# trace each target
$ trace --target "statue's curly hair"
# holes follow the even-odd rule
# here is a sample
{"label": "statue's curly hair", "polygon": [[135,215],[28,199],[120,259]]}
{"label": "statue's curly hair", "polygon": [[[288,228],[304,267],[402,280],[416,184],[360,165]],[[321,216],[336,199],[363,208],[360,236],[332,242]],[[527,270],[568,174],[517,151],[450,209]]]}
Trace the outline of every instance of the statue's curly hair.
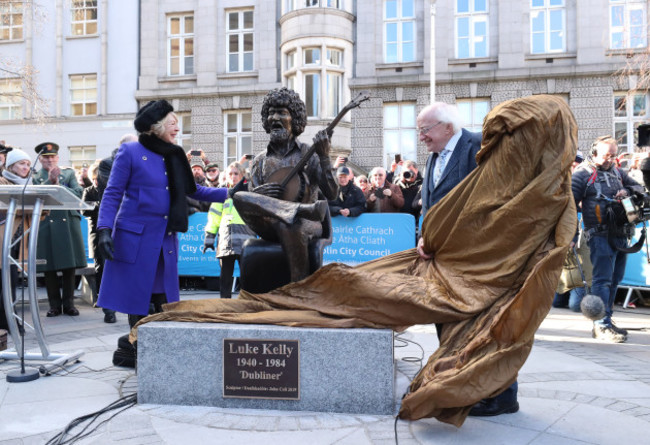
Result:
{"label": "statue's curly hair", "polygon": [[287,108],[291,114],[292,122],[291,121],[293,135],[296,137],[302,134],[307,124],[307,117],[306,108],[304,103],[295,91],[283,87],[278,89],[274,89],[268,92],[264,99],[261,111],[261,114],[263,127],[268,134],[271,130],[268,120],[269,112],[269,107],[282,108]]}

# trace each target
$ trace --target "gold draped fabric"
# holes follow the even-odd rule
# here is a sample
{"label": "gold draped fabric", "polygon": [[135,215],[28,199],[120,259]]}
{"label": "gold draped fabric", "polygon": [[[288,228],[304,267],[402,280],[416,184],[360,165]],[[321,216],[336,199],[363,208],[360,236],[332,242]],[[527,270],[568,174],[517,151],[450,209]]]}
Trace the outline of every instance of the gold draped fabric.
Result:
{"label": "gold draped fabric", "polygon": [[242,290],[238,300],[183,301],[166,305],[165,312],[148,317],[142,321],[170,320],[238,323],[270,323],[291,326],[391,328],[398,331],[416,324],[442,323],[440,346],[410,385],[410,392],[402,401],[399,416],[404,419],[434,418],[460,427],[473,404],[484,398],[498,394],[514,382],[531,349],[535,332],[549,310],[565,256],[576,227],[576,214],[570,187],[570,166],[576,155],[577,127],[569,107],[562,99],[551,96],[535,96],[506,102],[493,109],[485,119],[482,148],[477,155],[478,167],[462,182],[428,212],[422,223],[425,250],[434,254],[433,260],[421,260],[414,248],[353,267],[340,264],[327,265],[303,281],[287,285],[270,293],[253,295]]}

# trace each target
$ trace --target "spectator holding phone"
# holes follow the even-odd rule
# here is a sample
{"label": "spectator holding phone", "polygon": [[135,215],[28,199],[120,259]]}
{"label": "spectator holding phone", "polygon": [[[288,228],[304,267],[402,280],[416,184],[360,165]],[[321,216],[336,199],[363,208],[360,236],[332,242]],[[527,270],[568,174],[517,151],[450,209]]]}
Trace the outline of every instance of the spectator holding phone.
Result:
{"label": "spectator holding phone", "polygon": [[383,213],[388,213],[392,212],[399,213],[404,204],[404,198],[399,186],[386,181],[386,171],[381,167],[374,167],[370,173],[370,187],[364,193],[366,200],[366,204],[368,212]]}

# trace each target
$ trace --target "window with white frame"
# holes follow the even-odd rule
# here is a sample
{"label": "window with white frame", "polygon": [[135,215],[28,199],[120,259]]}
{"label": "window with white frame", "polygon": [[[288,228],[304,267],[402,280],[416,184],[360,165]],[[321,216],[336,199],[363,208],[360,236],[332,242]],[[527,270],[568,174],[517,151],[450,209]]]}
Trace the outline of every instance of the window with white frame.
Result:
{"label": "window with white frame", "polygon": [[647,4],[646,0],[610,0],[609,4],[610,20],[610,49],[645,48],[647,45]]}
{"label": "window with white frame", "polygon": [[0,40],[19,40],[23,39],[23,7],[22,2],[2,2],[0,5]]}
{"label": "window with white frame", "polygon": [[415,61],[416,48],[415,45],[415,31],[416,25],[414,7],[414,0],[384,0],[384,63],[399,63]]}
{"label": "window with white frame", "polygon": [[490,99],[471,99],[469,100],[457,100],[457,107],[463,123],[463,127],[470,131],[477,132],[481,132],[482,130],[484,118],[488,113],[490,109]]}
{"label": "window with white frame", "polygon": [[98,23],[97,25],[98,9],[97,0],[71,0],[70,4],[71,18],[71,34],[75,36],[94,35],[98,33]]}
{"label": "window with white frame", "polygon": [[96,158],[96,146],[89,145],[87,146],[69,146],[70,154],[70,161],[73,168],[78,170],[82,168],[84,164],[90,165],[95,162]]}
{"label": "window with white frame", "polygon": [[614,94],[613,101],[613,114],[614,136],[618,144],[620,152],[633,152],[638,142],[638,136],[637,129],[639,125],[650,121],[648,112],[649,100],[648,94],[636,92],[620,92]]}
{"label": "window with white frame", "polygon": [[76,116],[97,115],[97,74],[84,74],[82,75],[70,75],[70,116]]}
{"label": "window with white frame", "polygon": [[22,83],[20,79],[2,79],[0,82],[0,120],[9,120],[22,118]]}
{"label": "window with white frame", "polygon": [[480,58],[489,56],[488,0],[456,0],[455,22],[456,48],[456,58],[460,59],[465,58]]}
{"label": "window with white frame", "polygon": [[566,21],[565,0],[531,0],[530,24],[531,34],[531,54],[557,53],[566,51]]}
{"label": "window with white frame", "polygon": [[[285,56],[285,75],[287,88],[297,91],[305,103],[308,118],[328,118],[335,117],[341,108],[343,89],[343,50],[324,45],[317,47],[308,47],[289,51]],[[296,55],[300,51],[301,59]]]}
{"label": "window with white frame", "polygon": [[403,103],[390,103],[384,104],[383,111],[383,147],[384,151],[383,166],[385,168],[389,167],[393,159],[395,154],[401,154],[402,160],[417,160],[417,144],[418,136],[416,126],[416,103],[405,102]]}
{"label": "window with white frame", "polygon": [[343,5],[343,0],[284,0],[284,13],[299,9],[319,7],[328,8],[342,9]]}
{"label": "window with white frame", "polygon": [[238,161],[244,154],[252,154],[252,113],[249,109],[245,111],[229,111],[224,114],[225,139],[224,144],[224,166],[228,166],[230,163]]}
{"label": "window with white frame", "polygon": [[192,149],[192,138],[191,113],[177,113],[179,130],[177,137],[177,144],[183,148],[186,152]]}
{"label": "window with white frame", "polygon": [[194,19],[193,14],[168,15],[168,28],[167,32],[168,38],[168,63],[167,72],[169,76],[190,75],[194,74]]}
{"label": "window with white frame", "polygon": [[253,40],[254,36],[253,10],[246,10],[242,11],[232,11],[227,13],[227,24],[226,28],[228,45],[227,54],[228,59],[227,64],[227,72],[239,72],[252,71],[254,67],[253,58],[253,52],[254,44]]}

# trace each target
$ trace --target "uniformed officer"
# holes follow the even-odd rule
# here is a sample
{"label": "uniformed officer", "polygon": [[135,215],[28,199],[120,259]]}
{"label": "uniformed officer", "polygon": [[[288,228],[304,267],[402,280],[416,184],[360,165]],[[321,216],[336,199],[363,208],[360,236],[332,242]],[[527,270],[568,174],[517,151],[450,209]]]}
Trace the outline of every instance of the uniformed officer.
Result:
{"label": "uniformed officer", "polygon": [[[46,317],[53,317],[64,313],[71,316],[77,316],[80,312],[74,307],[75,269],[86,267],[86,259],[81,229],[81,214],[75,210],[54,210],[41,222],[38,235],[37,252],[37,259],[46,259],[46,264],[37,266],[37,271],[44,273],[47,292],[50,307]],[[59,185],[67,188],[75,195],[81,199],[83,190],[76,180],[75,173],[72,168],[59,167],[58,145],[51,142],[45,142],[36,146],[35,151],[40,155],[40,162],[43,168],[35,174],[33,180],[35,185]],[[60,284],[57,274],[60,270],[62,274],[62,280]]]}

